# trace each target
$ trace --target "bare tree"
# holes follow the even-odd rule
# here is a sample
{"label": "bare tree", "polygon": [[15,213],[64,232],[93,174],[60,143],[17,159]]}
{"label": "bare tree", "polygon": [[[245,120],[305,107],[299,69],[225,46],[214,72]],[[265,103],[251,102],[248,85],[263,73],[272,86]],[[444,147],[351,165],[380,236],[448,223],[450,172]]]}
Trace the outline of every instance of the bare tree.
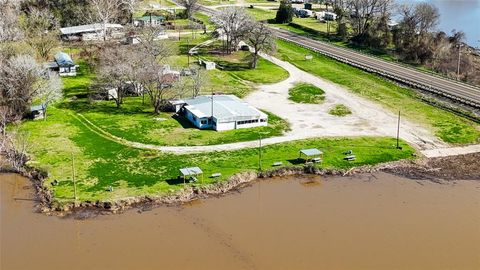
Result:
{"label": "bare tree", "polygon": [[200,6],[198,2],[200,1],[198,0],[178,0],[178,2],[181,6],[185,7],[187,16],[190,20],[191,19],[194,13],[199,10]]}
{"label": "bare tree", "polygon": [[28,14],[23,21],[23,27],[25,34],[27,37],[27,42],[30,46],[36,50],[38,56],[43,60],[47,60],[51,51],[59,45],[58,35],[57,32],[58,26],[58,22],[51,12],[45,9],[40,9],[33,7],[28,10]]}
{"label": "bare tree", "polygon": [[192,97],[194,98],[198,96],[201,92],[205,85],[209,84],[208,83],[207,75],[204,69],[200,68],[196,70],[192,77],[191,75],[192,83]]}
{"label": "bare tree", "polygon": [[7,41],[11,41],[16,40],[22,37],[22,33],[20,29],[18,19],[21,0],[0,0],[0,42]]}
{"label": "bare tree", "polygon": [[121,11],[122,1],[120,0],[89,0],[90,11],[88,20],[95,23],[100,22],[102,26],[102,33],[104,41],[106,40],[107,32],[107,24],[111,23],[116,20],[119,16]]}
{"label": "bare tree", "polygon": [[251,23],[251,30],[248,36],[247,42],[253,49],[253,57],[252,68],[257,68],[258,55],[260,51],[270,52],[275,50],[275,44],[273,36],[273,33],[269,27],[263,23],[259,22]]}
{"label": "bare tree", "polygon": [[0,106],[8,106],[10,115],[9,119],[14,120],[20,118],[28,111],[28,107],[34,99],[51,102],[60,97],[59,92],[61,92],[61,83],[57,76],[45,72],[43,66],[37,63],[34,58],[28,55],[19,55],[7,60],[4,60],[2,65],[0,65]]}
{"label": "bare tree", "polygon": [[172,55],[173,51],[172,45],[164,40],[158,39],[159,35],[163,34],[164,30],[161,26],[146,26],[139,30],[138,34],[138,38],[140,42],[139,46],[143,53],[148,55],[148,57],[156,59],[156,61],[160,62],[164,62],[166,58]]}
{"label": "bare tree", "polygon": [[134,24],[133,23],[133,15],[137,7],[139,2],[141,2],[138,0],[121,0],[122,4],[126,7],[127,10],[130,14],[130,23]]}
{"label": "bare tree", "polygon": [[226,50],[228,54],[234,51],[241,40],[246,37],[248,33],[251,29],[251,25],[254,20],[250,15],[245,12],[244,8],[238,7],[228,7],[221,10],[214,16],[212,20],[217,26],[217,30],[224,36],[226,43]]}
{"label": "bare tree", "polygon": [[174,99],[183,96],[184,91],[184,87],[179,88],[176,86],[182,86],[184,85],[177,83],[180,78],[171,73],[167,73],[165,67],[156,62],[150,62],[145,65],[142,69],[140,75],[140,80],[142,85],[144,89],[148,95],[152,104],[155,113],[160,113],[167,105],[167,101],[170,99]]}
{"label": "bare tree", "polygon": [[134,51],[128,46],[106,47],[99,57],[99,70],[98,72],[100,81],[105,83],[109,87],[113,87],[116,91],[115,95],[107,93],[111,99],[115,101],[117,108],[120,108],[123,103],[123,99],[126,93],[126,88],[127,82],[131,81],[134,72],[132,64],[130,61],[130,54]]}
{"label": "bare tree", "polygon": [[63,96],[63,84],[58,74],[51,72],[47,72],[42,79],[37,82],[37,87],[38,89],[36,95],[36,99],[41,102],[43,108],[44,120],[48,119],[47,118],[47,110],[48,106],[60,100]]}
{"label": "bare tree", "polygon": [[434,29],[439,22],[440,15],[437,7],[432,4],[428,3],[418,3],[415,7],[415,15],[417,23],[417,29],[419,36],[423,36]]}
{"label": "bare tree", "polygon": [[374,21],[383,11],[388,9],[393,2],[393,0],[350,0],[348,4],[349,8],[352,12],[352,22],[353,30],[355,35],[363,35],[367,32]]}

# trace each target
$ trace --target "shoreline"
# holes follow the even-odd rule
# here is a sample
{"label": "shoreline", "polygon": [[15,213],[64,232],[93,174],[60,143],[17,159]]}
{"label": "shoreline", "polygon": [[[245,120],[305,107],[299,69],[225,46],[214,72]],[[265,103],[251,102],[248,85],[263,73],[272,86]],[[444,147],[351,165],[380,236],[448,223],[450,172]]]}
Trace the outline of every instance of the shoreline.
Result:
{"label": "shoreline", "polygon": [[45,173],[33,168],[26,168],[20,173],[8,168],[0,168],[1,173],[17,173],[28,178],[35,190],[36,203],[34,207],[36,211],[48,215],[84,219],[106,214],[120,214],[129,209],[137,209],[143,211],[156,207],[165,206],[177,206],[197,200],[228,195],[231,192],[239,191],[244,187],[253,182],[277,177],[315,175],[322,176],[350,176],[365,173],[385,172],[415,180],[432,181],[436,183],[442,183],[442,181],[465,180],[480,180],[480,171],[476,168],[480,167],[480,153],[432,158],[423,158],[415,160],[402,160],[352,168],[347,170],[333,169],[323,169],[311,166],[303,167],[284,167],[261,172],[245,172],[236,174],[225,181],[203,186],[188,186],[176,192],[168,194],[140,196],[120,199],[113,201],[87,201],[62,204],[55,201],[48,187],[44,186]]}

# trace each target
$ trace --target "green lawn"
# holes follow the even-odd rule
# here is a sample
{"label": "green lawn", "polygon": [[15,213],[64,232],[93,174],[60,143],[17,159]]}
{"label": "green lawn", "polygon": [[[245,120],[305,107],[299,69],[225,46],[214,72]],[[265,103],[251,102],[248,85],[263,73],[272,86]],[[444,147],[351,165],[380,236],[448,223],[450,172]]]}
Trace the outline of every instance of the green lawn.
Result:
{"label": "green lawn", "polygon": [[[353,92],[377,102],[393,112],[401,111],[404,116],[413,121],[424,124],[432,129],[436,135],[444,141],[449,143],[460,144],[476,143],[480,141],[480,130],[479,125],[469,120],[462,118],[451,113],[427,104],[419,100],[417,92],[408,88],[401,87],[381,77],[361,70],[339,62],[288,42],[277,40],[278,57],[295,65],[299,68],[343,86]],[[305,55],[312,55],[315,57],[311,60],[305,60]]]}
{"label": "green lawn", "polygon": [[289,89],[289,99],[295,102],[300,103],[318,104],[324,101],[325,97],[324,95],[325,93],[323,90],[311,84],[305,83],[298,83],[300,84],[296,84],[293,88]]}
{"label": "green lawn", "polygon": [[[142,150],[131,148],[108,139],[86,126],[68,110],[52,108],[47,121],[27,121],[21,125],[21,129],[29,132],[30,145],[29,152],[34,159],[29,164],[49,171],[49,177],[45,184],[54,191],[55,198],[61,202],[72,201],[73,195],[72,168],[72,153],[75,160],[75,173],[79,200],[110,200],[134,196],[162,194],[182,188],[182,181],[177,180],[178,169],[189,166],[199,166],[205,173],[204,183],[210,183],[215,180],[207,177],[216,172],[222,173],[221,181],[238,172],[258,169],[258,149],[248,149],[235,151],[185,155],[174,155],[151,150]],[[316,147],[325,153],[324,162],[320,166],[327,168],[345,168],[387,161],[409,158],[414,150],[406,144],[402,143],[403,151],[394,149],[395,140],[391,138],[330,138],[324,139],[305,140],[263,147],[262,153],[263,169],[271,169],[273,163],[279,161],[288,166],[298,165],[297,157],[300,149]],[[351,162],[344,161],[342,151],[353,150],[357,157],[357,161]],[[49,185],[54,180],[60,181],[58,186]],[[109,186],[113,186],[113,192],[107,191]]]}
{"label": "green lawn", "polygon": [[246,8],[245,10],[251,15],[258,21],[266,21],[270,20],[275,19],[276,15],[276,10],[270,10],[258,8]]}
{"label": "green lawn", "polygon": [[112,101],[104,101],[91,104],[85,103],[85,107],[76,111],[79,112],[95,125],[107,132],[130,141],[159,145],[209,145],[256,140],[260,131],[263,137],[281,136],[285,131],[289,129],[289,124],[281,118],[267,112],[269,116],[269,125],[266,127],[260,127],[248,129],[241,129],[218,132],[211,130],[200,130],[195,127],[187,120],[182,117],[175,116],[173,113],[162,113],[158,115],[153,114],[153,110],[149,104],[142,105],[141,97],[132,97],[126,99],[121,109],[117,109]]}
{"label": "green lawn", "polygon": [[348,107],[342,104],[338,104],[329,110],[329,114],[342,117],[348,115],[352,113]]}
{"label": "green lawn", "polygon": [[238,51],[228,55],[201,55],[201,57],[213,61],[218,65],[220,70],[229,74],[242,80],[260,84],[266,84],[279,82],[287,79],[289,75],[287,71],[269,61],[262,58],[258,59],[257,68],[255,69],[250,68],[252,60],[251,52],[242,51]]}

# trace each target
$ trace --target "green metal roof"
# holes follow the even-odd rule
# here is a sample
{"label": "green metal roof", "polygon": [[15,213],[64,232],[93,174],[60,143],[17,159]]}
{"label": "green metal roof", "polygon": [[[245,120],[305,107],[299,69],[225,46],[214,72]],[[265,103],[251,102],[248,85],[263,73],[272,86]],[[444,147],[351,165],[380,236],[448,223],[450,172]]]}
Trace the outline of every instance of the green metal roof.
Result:
{"label": "green metal roof", "polygon": [[150,21],[150,19],[153,20],[157,20],[162,21],[166,19],[162,16],[151,15],[153,16],[146,15],[148,16],[136,17],[135,16],[134,20],[143,21]]}

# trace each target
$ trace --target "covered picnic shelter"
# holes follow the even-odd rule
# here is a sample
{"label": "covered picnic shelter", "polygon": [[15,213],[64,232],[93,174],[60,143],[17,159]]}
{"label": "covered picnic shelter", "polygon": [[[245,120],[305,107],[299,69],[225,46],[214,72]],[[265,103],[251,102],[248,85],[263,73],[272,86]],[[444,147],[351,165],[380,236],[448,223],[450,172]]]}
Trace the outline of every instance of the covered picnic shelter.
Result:
{"label": "covered picnic shelter", "polygon": [[200,175],[202,178],[202,183],[203,181],[203,171],[198,167],[188,167],[180,169],[180,173],[183,178],[184,181],[184,185],[186,182],[186,178],[189,177],[196,177]]}
{"label": "covered picnic shelter", "polygon": [[304,149],[300,150],[299,156],[299,160],[300,158],[304,158],[306,162],[310,161],[311,160],[316,161],[320,161],[323,155],[323,153],[321,150],[314,148],[310,148],[312,149]]}

